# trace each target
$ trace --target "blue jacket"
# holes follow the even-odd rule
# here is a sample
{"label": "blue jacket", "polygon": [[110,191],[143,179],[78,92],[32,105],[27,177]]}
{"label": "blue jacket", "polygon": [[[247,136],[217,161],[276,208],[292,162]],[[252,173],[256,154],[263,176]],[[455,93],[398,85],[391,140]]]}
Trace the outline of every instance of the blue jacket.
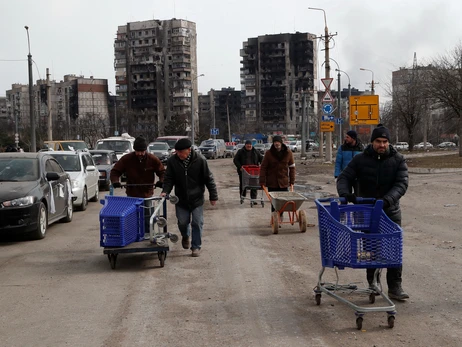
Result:
{"label": "blue jacket", "polygon": [[340,174],[347,166],[354,156],[362,152],[363,148],[361,143],[358,139],[355,146],[349,146],[344,144],[339,148],[336,156],[335,165],[334,177],[337,178]]}

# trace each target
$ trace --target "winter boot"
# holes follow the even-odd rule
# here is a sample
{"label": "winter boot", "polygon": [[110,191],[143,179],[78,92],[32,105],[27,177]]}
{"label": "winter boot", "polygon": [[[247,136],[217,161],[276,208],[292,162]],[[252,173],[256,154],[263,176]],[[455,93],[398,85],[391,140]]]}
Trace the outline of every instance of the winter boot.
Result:
{"label": "winter boot", "polygon": [[388,293],[389,298],[402,301],[408,299],[409,297],[409,295],[402,289],[401,285],[399,285],[394,288],[389,288]]}

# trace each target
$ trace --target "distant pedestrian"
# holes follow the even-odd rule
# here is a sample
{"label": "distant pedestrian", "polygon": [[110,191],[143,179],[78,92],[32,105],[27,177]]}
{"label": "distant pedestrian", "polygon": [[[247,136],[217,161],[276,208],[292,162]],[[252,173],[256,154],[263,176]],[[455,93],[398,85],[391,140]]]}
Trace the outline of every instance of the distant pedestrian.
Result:
{"label": "distant pedestrian", "polygon": [[358,138],[356,131],[350,130],[345,134],[344,143],[340,147],[337,152],[335,163],[334,177],[337,178],[343,170],[348,164],[354,156],[362,152],[363,148],[362,144]]}
{"label": "distant pedestrian", "polygon": [[[251,140],[246,140],[244,146],[236,154],[233,160],[236,167],[239,178],[240,196],[245,197],[246,195],[246,190],[243,186],[242,175],[243,165],[260,165],[263,159],[263,155],[259,151],[253,147]],[[257,198],[257,189],[251,189],[250,194],[252,200]],[[254,205],[258,202],[253,201]]]}
{"label": "distant pedestrian", "polygon": [[[263,188],[267,187],[268,191],[288,191],[289,189],[293,190],[295,179],[295,164],[292,152],[284,143],[281,136],[277,135],[273,137],[273,143],[269,150],[265,154],[261,165],[260,176],[260,184]],[[271,203],[271,211],[274,212],[275,210]],[[282,212],[281,214],[281,220],[282,218]]]}
{"label": "distant pedestrian", "polygon": [[18,151],[15,145],[10,145],[12,144],[8,145],[5,151],[6,152],[18,152]]}
{"label": "distant pedestrian", "polygon": [[192,144],[189,139],[184,138],[177,141],[175,145],[176,153],[167,160],[167,168],[164,180],[161,196],[167,196],[175,186],[175,194],[179,200],[175,207],[179,230],[182,236],[182,245],[184,249],[191,249],[192,253],[192,257],[198,257],[202,246],[203,218],[203,210],[205,187],[208,188],[210,205],[215,206],[218,199],[218,195],[213,175],[208,166],[207,160],[200,154],[191,150]]}

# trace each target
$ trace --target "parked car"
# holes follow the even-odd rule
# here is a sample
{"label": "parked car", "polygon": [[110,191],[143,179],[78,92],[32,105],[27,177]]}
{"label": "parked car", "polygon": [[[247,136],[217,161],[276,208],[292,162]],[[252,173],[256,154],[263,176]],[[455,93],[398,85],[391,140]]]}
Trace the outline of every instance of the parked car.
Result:
{"label": "parked car", "polygon": [[29,233],[34,239],[41,239],[45,237],[48,225],[58,221],[70,222],[73,216],[73,212],[70,177],[53,157],[46,152],[28,153],[16,152],[0,153],[0,233]]}
{"label": "parked car", "polygon": [[53,141],[44,141],[45,148],[49,150],[59,151],[66,150],[72,150],[70,151],[88,149],[87,145],[84,141],[78,140],[55,140]]}
{"label": "parked car", "polygon": [[120,136],[116,136],[98,140],[95,149],[100,150],[111,150],[115,151],[118,159],[119,159],[126,154],[134,151],[133,145],[134,145],[135,138],[125,133]]}
{"label": "parked car", "polygon": [[456,144],[453,142],[443,142],[439,144],[436,146],[439,148],[452,148],[456,147]]}
{"label": "parked car", "polygon": [[201,152],[202,155],[207,159],[216,159],[219,157],[220,157],[217,146],[212,144],[210,145],[200,146],[199,148]]}
{"label": "parked car", "polygon": [[116,153],[114,151],[106,150],[90,150],[89,152],[92,156],[94,162],[99,172],[99,186],[100,190],[109,190],[110,184],[111,184],[110,177],[110,172],[117,161],[118,161]]}
{"label": "parked car", "polygon": [[225,158],[229,157],[232,158],[236,155],[237,151],[237,146],[235,145],[227,145],[225,151]]}
{"label": "parked car", "polygon": [[148,144],[148,152],[152,154],[153,154],[160,159],[163,164],[167,164],[166,163],[171,154],[171,151],[168,143],[166,142],[153,142]]}
{"label": "parked car", "polygon": [[246,145],[243,143],[241,143],[237,145],[237,149],[238,151]]}
{"label": "parked car", "polygon": [[225,153],[226,147],[225,143],[223,139],[210,139],[202,141],[199,147],[201,148],[201,147],[213,145],[216,146],[218,155],[218,157],[222,157],[223,158],[225,157]]}
{"label": "parked car", "polygon": [[403,150],[409,150],[409,146],[407,142],[397,142],[394,146],[394,148],[398,150],[398,151]]}
{"label": "parked car", "polygon": [[[424,147],[424,142],[422,142],[414,146],[415,149],[423,149]],[[427,142],[426,143],[426,148],[429,149],[433,148],[433,145],[431,143]]]}
{"label": "parked car", "polygon": [[57,152],[47,152],[57,160],[63,168],[69,175],[71,179],[73,195],[77,197],[74,202],[74,204],[78,209],[82,211],[86,210],[89,200],[93,202],[98,201],[99,189],[99,172],[89,152],[85,151],[61,151]]}
{"label": "parked car", "polygon": [[253,146],[256,150],[258,150],[263,156],[265,152],[265,145],[262,143],[258,143]]}
{"label": "parked car", "polygon": [[290,141],[287,146],[292,152],[296,152],[300,150],[301,150],[301,141]]}

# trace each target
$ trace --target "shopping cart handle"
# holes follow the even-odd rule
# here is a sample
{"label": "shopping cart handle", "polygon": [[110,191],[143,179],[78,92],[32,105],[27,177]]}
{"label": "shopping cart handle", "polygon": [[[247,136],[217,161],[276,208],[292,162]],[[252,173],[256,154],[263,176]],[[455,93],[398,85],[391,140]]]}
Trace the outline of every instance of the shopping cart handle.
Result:
{"label": "shopping cart handle", "polygon": [[[344,197],[337,197],[333,198],[325,198],[317,199],[318,202],[323,203],[329,203],[335,201],[337,201],[341,203],[342,204],[347,204],[348,202],[346,198]],[[376,200],[375,198],[368,198],[356,197],[356,204],[373,204],[377,201]]]}

